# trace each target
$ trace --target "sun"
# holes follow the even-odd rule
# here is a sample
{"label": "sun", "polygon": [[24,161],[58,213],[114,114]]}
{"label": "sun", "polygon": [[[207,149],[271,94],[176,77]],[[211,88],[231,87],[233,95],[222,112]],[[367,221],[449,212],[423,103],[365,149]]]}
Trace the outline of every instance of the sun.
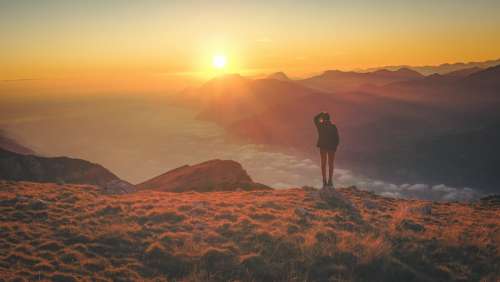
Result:
{"label": "sun", "polygon": [[227,63],[227,59],[225,55],[222,55],[218,54],[213,56],[212,61],[213,67],[217,69],[221,69],[225,68],[225,67]]}

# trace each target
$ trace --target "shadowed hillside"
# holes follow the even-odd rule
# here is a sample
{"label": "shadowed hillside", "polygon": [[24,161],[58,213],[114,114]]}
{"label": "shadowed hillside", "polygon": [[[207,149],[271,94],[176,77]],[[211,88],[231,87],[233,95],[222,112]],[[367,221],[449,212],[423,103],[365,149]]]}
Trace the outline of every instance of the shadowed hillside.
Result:
{"label": "shadowed hillside", "polygon": [[100,165],[89,162],[85,160],[62,157],[47,158],[30,155],[23,155],[0,149],[0,179],[4,180],[23,181],[48,182],[61,183],[87,184],[96,185],[108,193],[126,193],[134,191],[135,187],[129,183],[122,180],[105,168]]}
{"label": "shadowed hillside", "polygon": [[65,185],[2,181],[0,185],[0,269],[3,279],[74,281],[91,278],[95,281],[450,281],[494,281],[500,278],[499,252],[500,244],[498,218],[500,214],[498,199],[491,197],[477,203],[436,203],[385,198],[353,188],[339,189],[338,194],[352,205],[347,206],[322,198],[315,189],[294,189],[246,192],[172,193],[147,190],[118,196],[104,195],[97,187],[80,185]]}
{"label": "shadowed hillside", "polygon": [[36,153],[32,150],[20,144],[13,139],[8,137],[1,129],[0,131],[0,149],[2,149],[20,154],[31,155]]}

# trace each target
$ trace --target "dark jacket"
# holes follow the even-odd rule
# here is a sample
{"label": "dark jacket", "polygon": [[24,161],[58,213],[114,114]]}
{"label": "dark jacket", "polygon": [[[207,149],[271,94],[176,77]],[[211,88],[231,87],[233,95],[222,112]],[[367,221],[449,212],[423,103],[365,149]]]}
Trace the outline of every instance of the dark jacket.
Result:
{"label": "dark jacket", "polygon": [[339,136],[337,127],[329,121],[320,122],[322,114],[321,112],[320,114],[316,115],[313,120],[318,132],[318,136],[317,147],[324,149],[337,151],[336,150],[339,143]]}

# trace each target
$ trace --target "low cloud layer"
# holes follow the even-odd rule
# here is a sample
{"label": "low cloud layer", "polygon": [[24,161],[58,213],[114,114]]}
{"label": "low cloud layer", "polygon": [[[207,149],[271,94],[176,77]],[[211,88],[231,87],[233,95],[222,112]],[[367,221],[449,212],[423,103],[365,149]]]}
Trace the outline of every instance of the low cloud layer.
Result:
{"label": "low cloud layer", "polygon": [[[302,159],[293,155],[289,154],[270,152],[265,152],[265,147],[256,145],[248,145],[242,148],[242,154],[233,154],[231,157],[240,161],[249,172],[256,180],[270,185],[275,188],[283,188],[307,186],[312,186],[318,188],[322,186],[320,167],[315,161],[306,158]],[[443,184],[437,185],[431,185],[419,183],[397,185],[392,183],[361,176],[349,170],[336,168],[334,175],[334,183],[336,187],[342,187],[355,186],[360,189],[367,190],[386,197],[420,199],[440,201],[469,201],[481,197],[481,194],[474,190],[466,187],[462,188],[447,186]]]}
{"label": "low cloud layer", "polygon": [[469,201],[481,197],[481,194],[470,188],[465,187],[461,188],[447,186],[443,184],[437,185],[431,185],[419,183],[417,184],[405,184],[399,185],[379,180],[374,180],[369,178],[357,176],[350,171],[346,170],[339,170],[336,178],[341,185],[354,185],[361,189],[372,191],[383,196],[397,198],[405,198],[420,199],[440,201]]}

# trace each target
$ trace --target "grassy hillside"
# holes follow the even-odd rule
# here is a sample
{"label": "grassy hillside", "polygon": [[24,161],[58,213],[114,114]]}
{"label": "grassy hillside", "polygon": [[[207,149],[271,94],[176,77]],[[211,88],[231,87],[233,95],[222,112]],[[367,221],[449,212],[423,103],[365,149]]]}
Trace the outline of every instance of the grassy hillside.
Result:
{"label": "grassy hillside", "polygon": [[123,195],[104,195],[94,186],[45,184],[25,182],[4,182],[0,186],[0,281],[16,279],[66,281],[299,281],[459,281],[494,281],[500,278],[500,230],[499,225],[500,205],[495,197],[478,203],[441,203],[385,198],[352,188],[338,189],[340,195],[353,205],[343,205],[338,201],[325,201],[315,189],[304,189],[199,193],[193,192],[177,193],[146,191]]}

